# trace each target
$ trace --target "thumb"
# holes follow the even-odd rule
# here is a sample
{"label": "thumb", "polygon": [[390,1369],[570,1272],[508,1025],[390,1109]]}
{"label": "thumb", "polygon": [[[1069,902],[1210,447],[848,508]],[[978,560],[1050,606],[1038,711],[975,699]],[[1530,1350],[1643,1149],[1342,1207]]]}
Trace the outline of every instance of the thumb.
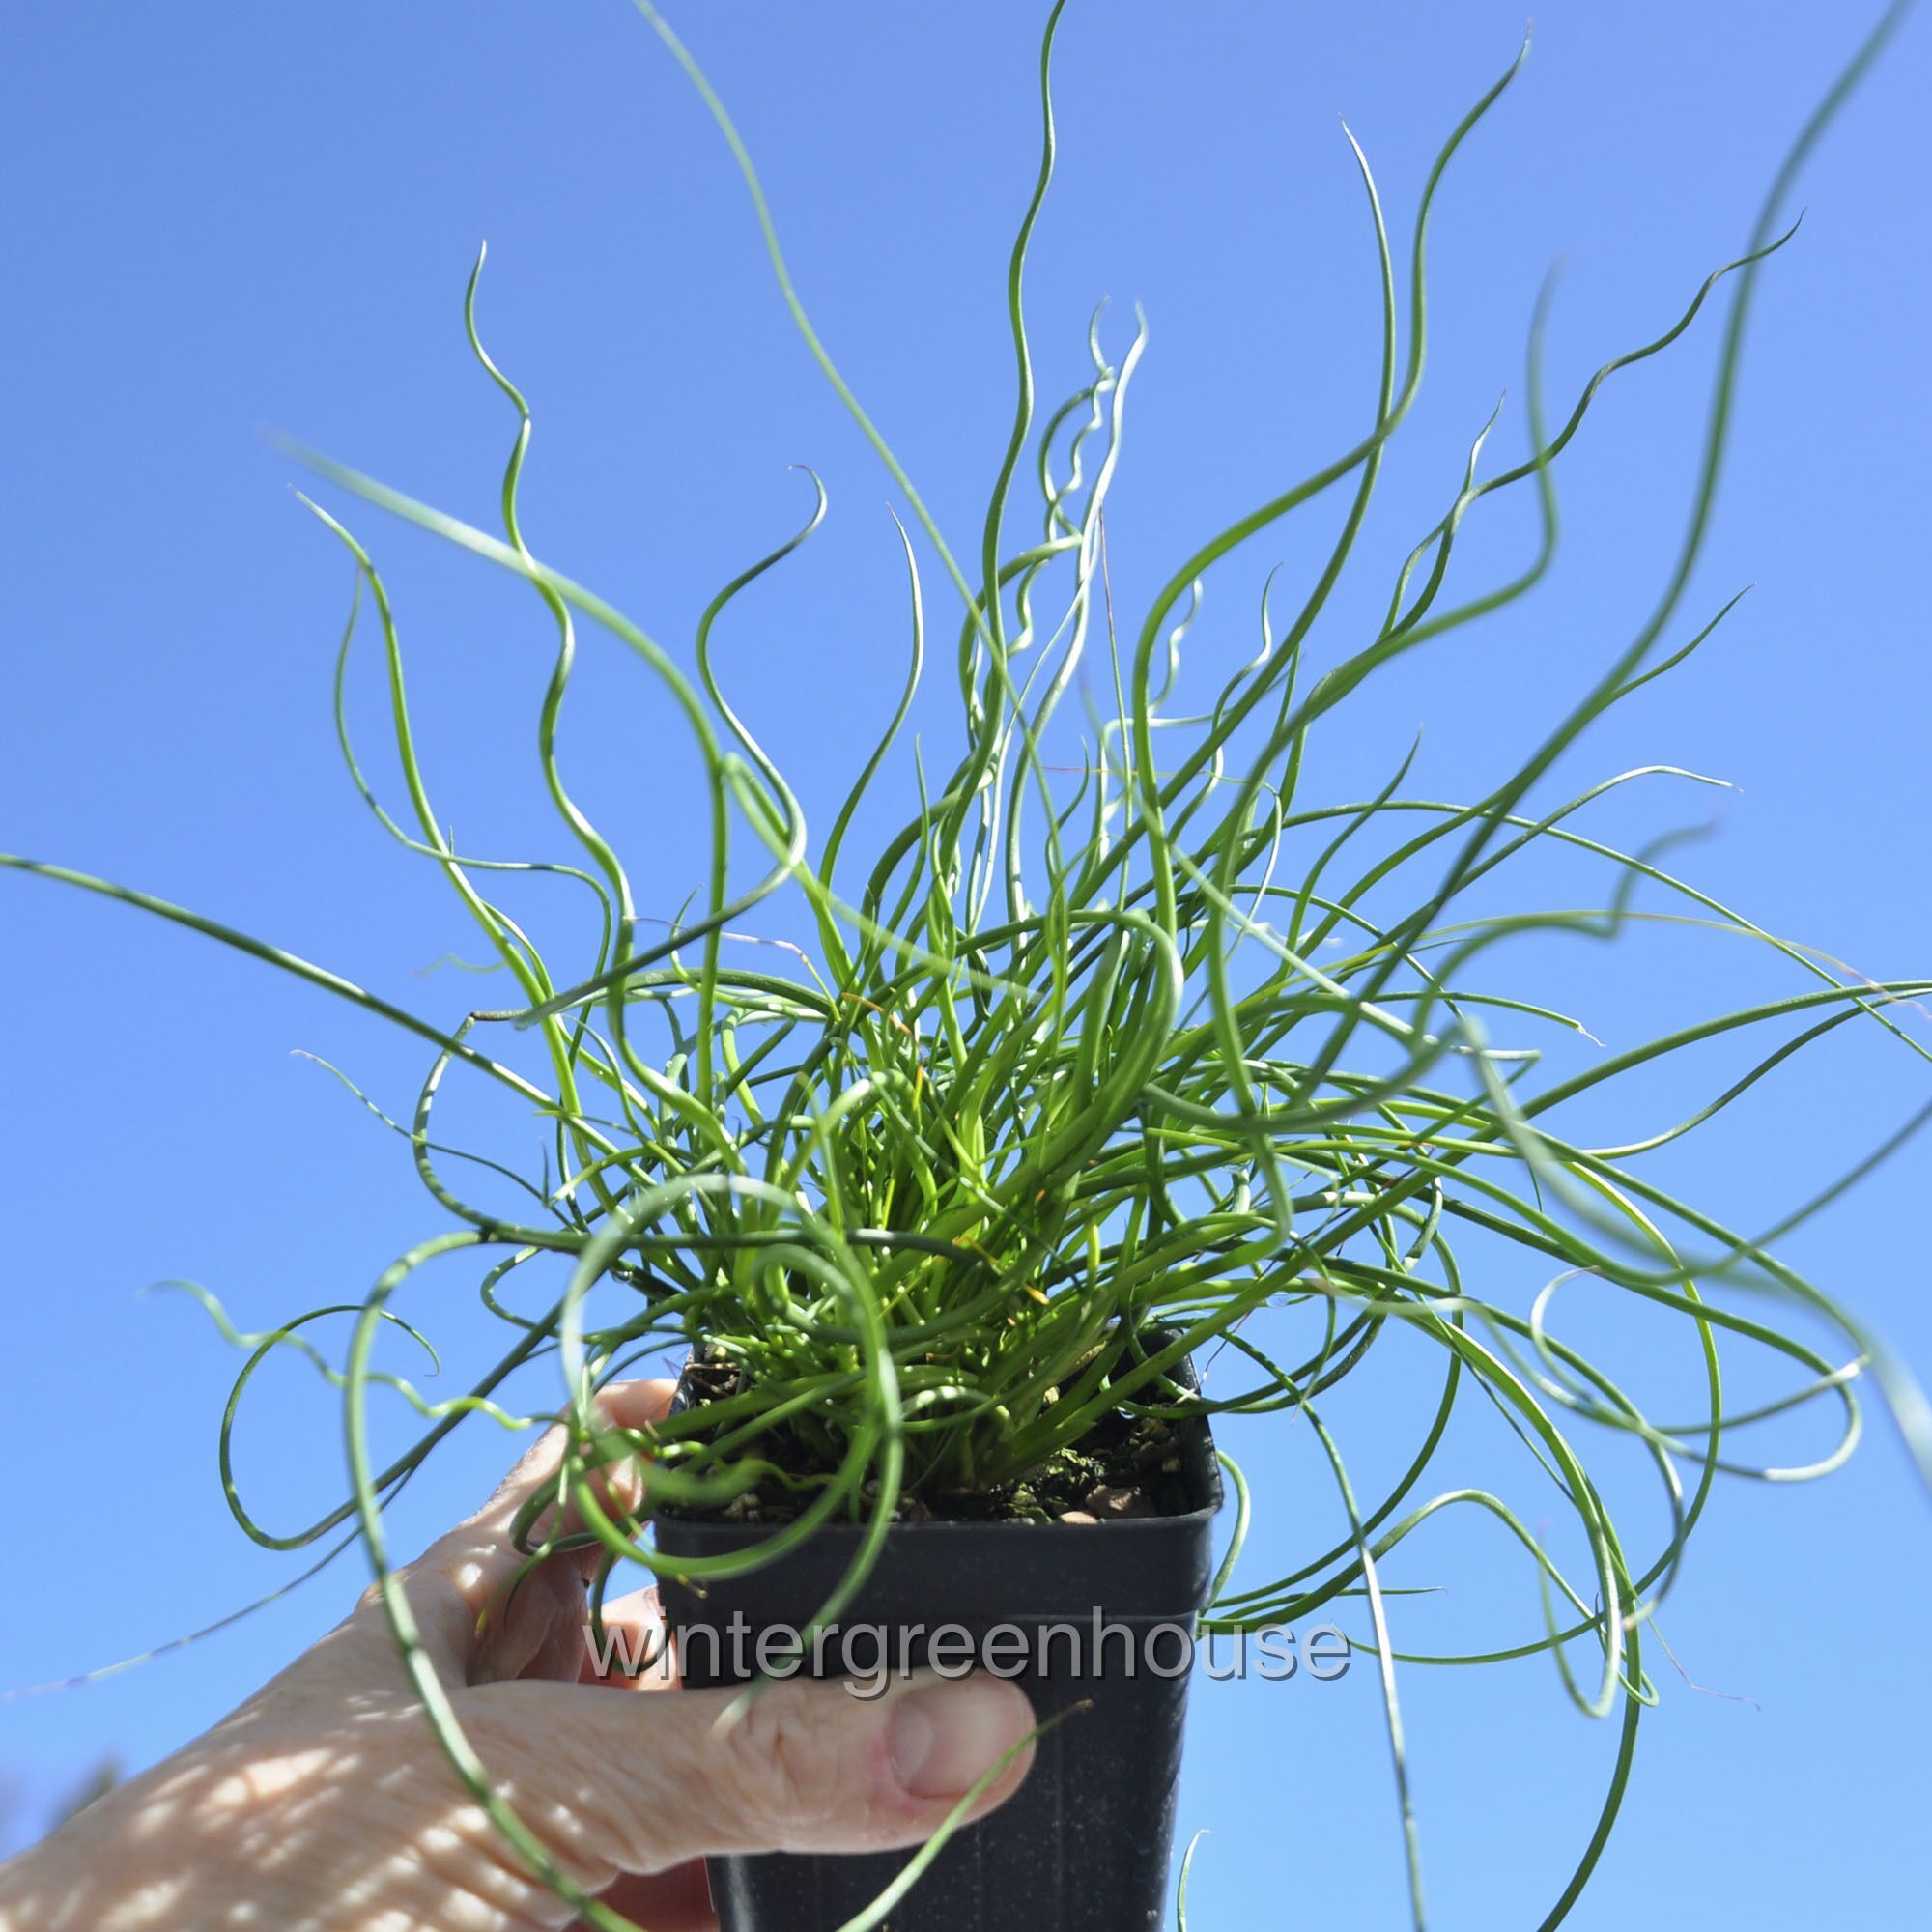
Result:
{"label": "thumb", "polygon": [[[793,1680],[768,1684],[733,1714],[741,1690],[729,1689],[613,1698],[605,1689],[530,1681],[486,1685],[465,1693],[462,1721],[494,1777],[526,1818],[565,1857],[634,1872],[651,1872],[700,1855],[798,1851],[858,1852],[916,1844],[932,1833],[966,1793],[1035,1728],[1029,1700],[1013,1683],[981,1674],[950,1680],[922,1671],[892,1683],[882,1694],[861,1699],[838,1682]],[[1003,1802],[1025,1777],[1034,1748],[1028,1742],[972,1808],[976,1818]]]}

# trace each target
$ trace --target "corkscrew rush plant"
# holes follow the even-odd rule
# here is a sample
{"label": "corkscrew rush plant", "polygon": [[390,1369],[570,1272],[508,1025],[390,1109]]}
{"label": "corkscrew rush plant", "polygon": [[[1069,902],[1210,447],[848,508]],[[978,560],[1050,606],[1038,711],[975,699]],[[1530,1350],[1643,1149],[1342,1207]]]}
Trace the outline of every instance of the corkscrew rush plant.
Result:
{"label": "corkscrew rush plant", "polygon": [[[575,1890],[490,1783],[422,1650],[384,1540],[383,1509],[447,1434],[479,1413],[512,1429],[542,1422],[497,1400],[520,1366],[554,1355],[572,1432],[558,1485],[601,1560],[591,1608],[627,1565],[703,1579],[767,1561],[835,1520],[867,1526],[825,1620],[849,1602],[906,1498],[1002,1490],[1083,1438],[1110,1409],[1301,1418],[1333,1469],[1335,1541],[1282,1577],[1233,1584],[1250,1508],[1245,1480],[1208,1628],[1251,1631],[1359,1597],[1385,1695],[1415,1925],[1426,1922],[1396,1668],[1549,1655],[1570,1698],[1620,1731],[1602,1809],[1546,1927],[1568,1916],[1617,1817],[1650,1688],[1640,1644],[1721,1473],[1787,1482],[1836,1468],[1859,1437],[1858,1380],[1872,1374],[1928,1478],[1932,1434],[1917,1385],[1854,1317],[1778,1259],[1772,1245],[1922,1125],[1932,1104],[1774,1229],[1747,1235],[1661,1186],[1644,1166],[1853,1020],[1932,1059],[1911,1027],[1932,980],[1874,983],[1731,911],[1664,866],[1664,844],[1627,852],[1583,829],[1591,807],[1638,781],[1714,782],[1667,766],[1619,773],[1550,808],[1530,796],[1593,723],[1700,647],[1738,602],[1690,611],[1758,278],[1796,232],[1787,205],[1803,162],[1907,12],[1890,6],[1798,135],[1742,254],[1717,268],[1658,337],[1604,364],[1558,420],[1540,374],[1546,302],[1529,331],[1526,457],[1483,476],[1491,420],[1394,581],[1374,635],[1319,644],[1425,369],[1428,226],[1454,158],[1520,73],[1522,53],[1454,128],[1430,170],[1405,250],[1393,242],[1367,156],[1355,146],[1379,292],[1380,364],[1358,441],[1184,557],[1134,628],[1116,628],[1104,522],[1146,328],[1118,349],[1094,317],[1089,380],[1042,418],[1022,298],[1029,245],[1055,171],[1053,5],[1040,52],[1041,159],[1007,273],[1017,400],[976,552],[954,551],[815,332],[791,280],[752,158],[702,71],[647,0],[635,4],[707,104],[743,175],[781,295],[813,359],[882,460],[903,503],[904,682],[822,837],[730,694],[718,639],[738,596],[810,538],[828,505],[813,474],[809,517],[711,599],[685,658],[536,554],[522,523],[531,409],[483,346],[479,254],[464,304],[469,348],[516,423],[493,534],[307,450],[302,460],[344,493],[511,572],[540,602],[554,652],[536,753],[568,858],[479,858],[451,842],[415,748],[398,617],[374,556],[343,519],[303,497],[355,572],[334,688],[347,770],[383,830],[443,875],[516,997],[445,1025],[198,913],[59,866],[10,856],[3,863],[121,900],[260,958],[423,1038],[435,1055],[406,1121],[366,1095],[452,1225],[394,1260],[366,1297],[243,1336],[196,1290],[247,1359],[223,1420],[221,1474],[237,1520],[270,1548],[363,1543],[430,1719],[458,1771],[519,1852],[603,1928],[629,1922]],[[1299,783],[1310,735],[1390,663],[1463,633],[1537,588],[1556,551],[1559,469],[1605,382],[1689,332],[1719,308],[1716,372],[1688,523],[1650,617],[1522,763],[1471,804],[1411,795],[1406,763],[1371,797],[1311,800]],[[1547,1080],[1534,1037],[1577,1023],[1479,978],[1497,947],[1539,931],[1613,939],[1639,916],[1749,940],[1780,955],[1793,989]],[[706,856],[691,903],[662,936],[639,909],[622,858],[573,797],[559,753],[582,624],[627,646],[689,736],[704,777],[677,832]],[[1479,1656],[1397,1651],[1378,1566],[1425,1522],[1472,1509],[1503,1524],[1541,1594],[1540,1626]],[[270,1530],[242,1501],[229,1437],[255,1371],[296,1350],[343,1391],[352,1486],[341,1505],[293,1534]],[[1706,1389],[1699,1415],[1664,1421],[1555,1327],[1556,1292],[1579,1277],[1680,1324]],[[1358,1496],[1321,1400],[1378,1362],[1396,1333],[1440,1350],[1441,1382],[1400,1480]],[[392,1304],[444,1255],[471,1255],[505,1351],[464,1396],[436,1402],[376,1361],[390,1328],[429,1349],[428,1321]],[[1183,697],[1207,587],[1278,525],[1333,491],[1348,500],[1320,567],[1294,595],[1277,571],[1254,584],[1247,644],[1205,705]],[[1621,1146],[1587,1146],[1562,1129],[1565,1105],[1717,1039],[1764,1040],[1750,1067],[1684,1119]],[[1502,1495],[1457,1484],[1422,1500],[1453,1418],[1473,1403],[1499,1412],[1581,1531],[1589,1571],[1572,1576]],[[670,1561],[603,1505],[598,1470],[639,1452],[655,1463],[648,1508],[723,1508],[759,1485],[790,1492],[796,1511],[747,1555]],[[851,849],[938,646],[950,640],[962,735],[950,768],[917,755],[898,831],[871,853]],[[598,1387],[680,1344],[735,1372],[734,1391],[637,1438],[592,1411]],[[440,1124],[453,1073],[505,1087],[547,1123],[538,1176],[465,1151]],[[1615,883],[1597,909],[1482,913],[1472,892],[1520,854],[1573,853]],[[1520,575],[1456,599],[1455,552],[1470,514],[1505,491],[1534,499],[1541,539]],[[538,873],[597,903],[596,950],[563,972],[491,893],[500,873]],[[1669,1516],[1661,1548],[1631,1549],[1589,1470],[1592,1437],[1640,1444]],[[375,633],[404,804],[385,805],[353,745],[346,694],[357,639]],[[1761,1467],[1738,1445],[1750,1426],[1824,1400],[1842,1417],[1835,1446],[1804,1466]],[[1548,1274],[1526,1313],[1489,1298],[1458,1257],[1464,1233],[1524,1250]],[[379,1466],[368,1406],[380,1387],[421,1416],[418,1438]],[[1733,1406],[1723,1369],[1742,1350],[1782,1366],[1786,1394]],[[1183,1396],[1171,1372],[1215,1350],[1247,1385]],[[560,1256],[570,1274],[546,1307],[520,1313],[516,1291]],[[533,1505],[522,1526],[532,1563],[559,1546]],[[354,1319],[340,1367],[314,1334]],[[1829,1355],[1780,1323],[1840,1335]],[[485,1207],[462,1173],[510,1192]]]}

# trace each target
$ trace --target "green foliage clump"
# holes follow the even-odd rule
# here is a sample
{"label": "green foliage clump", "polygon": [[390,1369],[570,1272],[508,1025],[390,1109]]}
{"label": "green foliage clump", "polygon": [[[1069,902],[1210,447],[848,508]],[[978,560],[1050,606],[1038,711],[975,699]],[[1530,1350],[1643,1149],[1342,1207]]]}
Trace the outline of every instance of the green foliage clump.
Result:
{"label": "green foliage clump", "polygon": [[[1227,1569],[1209,1624],[1229,1630],[1293,1620],[1345,1594],[1364,1596],[1404,1773],[1378,1563],[1420,1524],[1452,1508],[1487,1511],[1516,1538],[1544,1593],[1545,1632],[1502,1654],[1548,1650],[1580,1706],[1623,1720],[1606,1804],[1552,1925],[1588,1876],[1622,1794],[1646,1685],[1639,1641],[1695,1527],[1739,1428],[1820,1397],[1842,1406],[1842,1440],[1804,1474],[1835,1467],[1857,1435],[1856,1374],[1876,1363],[1897,1406],[1916,1414],[1911,1386],[1848,1316],[1776,1257],[1770,1235],[1745,1236],[1648,1178],[1648,1158],[1701,1126],[1797,1049],[1860,1019],[1908,1038],[1890,1010],[1932,983],[1871,984],[1769,933],[1664,868],[1661,847],[1627,853],[1582,829],[1598,800],[1658,770],[1623,773],[1550,807],[1531,795],[1589,725],[1702,644],[1731,608],[1684,616],[1721,463],[1746,317],[1799,164],[1893,25],[1889,14],[1798,139],[1744,254],[1715,271],[1662,334],[1602,367],[1552,427],[1531,330],[1526,457],[1483,477],[1484,435],[1388,588],[1380,624],[1317,668],[1316,626],[1335,605],[1425,365],[1428,223],[1452,158],[1518,73],[1521,56],[1453,130],[1431,170],[1399,269],[1368,161],[1356,148],[1380,290],[1381,359],[1359,440],[1180,560],[1137,624],[1116,629],[1103,521],[1143,334],[1114,358],[1094,319],[1089,379],[1041,419],[1022,299],[1028,247],[1054,171],[1053,10],[1039,61],[1043,146],[1007,279],[1018,400],[976,552],[955,554],[810,326],[740,137],[680,43],[639,2],[710,106],[745,175],[782,294],[814,357],[884,461],[907,508],[905,672],[896,706],[822,835],[721,683],[712,636],[735,598],[810,536],[826,504],[711,600],[686,664],[611,605],[534,555],[518,520],[531,412],[481,344],[473,275],[465,308],[472,352],[517,416],[494,535],[305,452],[328,481],[515,574],[543,603],[556,641],[538,744],[571,861],[490,862],[453,849],[416,757],[390,598],[367,550],[333,514],[310,505],[353,556],[357,590],[337,670],[337,720],[351,775],[384,827],[443,874],[519,990],[515,1004],[445,1028],[279,950],[149,896],[38,862],[5,861],[113,895],[253,953],[428,1039],[436,1053],[404,1135],[425,1186],[456,1224],[397,1260],[356,1310],[317,1310],[252,1343],[249,1370],[330,1313],[355,1312],[346,1386],[355,1496],[300,1536],[251,1534],[292,1548],[351,1523],[369,1548],[432,1713],[460,1767],[489,1791],[430,1672],[384,1548],[381,1507],[450,1429],[494,1399],[520,1364],[554,1351],[576,1425],[563,1474],[604,1566],[671,1567],[599,1507],[590,1478],[611,1457],[649,1451],[658,1503],[711,1510],[775,1484],[794,1500],[754,1562],[838,1520],[867,1524],[834,1616],[907,1502],[1021,1486],[1116,1412],[1300,1417],[1330,1460],[1345,1529],[1291,1574],[1234,1591]],[[1373,797],[1314,800],[1299,782],[1311,736],[1387,665],[1513,605],[1544,579],[1557,541],[1556,468],[1608,377],[1669,347],[1720,294],[1729,300],[1689,522],[1653,614],[1527,758],[1473,803],[1413,796],[1406,764]],[[1796,987],[1551,1080],[1519,1036],[1577,1023],[1483,978],[1494,950],[1530,932],[1616,936],[1642,889],[1687,923],[1744,936],[1783,955]],[[582,620],[627,645],[687,728],[707,781],[678,831],[705,854],[688,914],[666,937],[647,934],[622,859],[571,796],[556,747]],[[503,1360],[463,1398],[434,1406],[371,1362],[393,1297],[427,1262],[457,1250],[483,1260],[482,1303],[511,1330]],[[1203,710],[1180,707],[1182,651],[1207,581],[1259,535],[1332,491],[1347,507],[1307,582],[1257,584],[1251,646]],[[1555,1290],[1578,1276],[1680,1321],[1704,1369],[1704,1412],[1664,1426],[1550,1322]],[[547,1119],[554,1151],[520,1220],[469,1200],[431,1117],[452,1069],[505,1086]],[[1470,1403],[1499,1410],[1581,1526],[1590,1573],[1569,1576],[1499,1495],[1460,1485],[1416,1501],[1454,1415]],[[1712,1039],[1776,1035],[1749,1071],[1684,1121],[1626,1147],[1589,1147],[1563,1129],[1565,1106]],[[1386,1493],[1358,1500],[1320,1405],[1403,1333],[1440,1351],[1438,1395],[1385,1420],[1415,1451]],[[932,557],[959,606],[944,628],[962,728],[951,766],[914,765],[895,833],[858,852],[926,668]],[[674,1344],[729,1372],[716,1399],[634,1440],[593,1414],[595,1389]],[[365,601],[381,635],[408,810],[392,817],[365,778],[347,730],[343,677]],[[1642,1445],[1662,1488],[1671,1532],[1643,1558],[1627,1548],[1577,1445],[1584,1424]],[[598,904],[596,953],[562,975],[489,892],[501,871],[553,873]],[[1515,490],[1535,499],[1542,540],[1519,576],[1459,598],[1450,587],[1460,533],[1484,498]],[[1519,855],[1555,847],[1615,880],[1597,909],[1494,915],[1476,891]],[[1526,1250],[1549,1281],[1525,1313],[1489,1297],[1457,1258],[1465,1234]],[[402,1390],[430,1427],[398,1461],[373,1465],[365,1408],[374,1382]],[[1727,1408],[1721,1361],[1744,1347],[1782,1358],[1797,1385],[1771,1405]],[[507,1303],[518,1270],[557,1254],[574,1264],[567,1289],[535,1316]],[[1246,1385],[1185,1395],[1173,1372],[1211,1348],[1231,1351]],[[1737,1305],[1748,1287],[1840,1331],[1847,1353],[1829,1358],[1778,1324],[1780,1302]],[[520,1072],[482,1042],[524,1031],[542,1044],[546,1077]],[[753,953],[737,928],[754,909],[798,935]],[[734,844],[760,856],[756,881],[734,885]],[[1594,1684],[1572,1674],[1575,1643],[1595,1647]]]}

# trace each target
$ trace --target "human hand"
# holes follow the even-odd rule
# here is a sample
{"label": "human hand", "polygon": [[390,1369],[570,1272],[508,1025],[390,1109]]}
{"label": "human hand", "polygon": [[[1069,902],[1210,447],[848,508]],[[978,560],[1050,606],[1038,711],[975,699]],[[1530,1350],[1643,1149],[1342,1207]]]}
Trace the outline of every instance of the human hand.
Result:
{"label": "human hand", "polygon": [[[557,1553],[529,1574],[505,1608],[500,1594],[525,1561],[510,1538],[519,1507],[554,1476],[563,1437],[555,1428],[521,1462],[487,1506],[399,1573],[426,1652],[492,1781],[571,1882],[655,1932],[700,1932],[715,1926],[699,1861],[707,1854],[875,1850],[919,1843],[1034,1723],[1024,1692],[1001,1679],[911,1677],[864,1701],[833,1683],[774,1683],[728,1727],[718,1720],[738,1692],[677,1690],[665,1674],[600,1680],[583,1639],[593,1552]],[[425,1718],[374,1588],[344,1622],[203,1737],[89,1806],[50,1837],[0,1868],[0,1932],[201,1932],[272,1924],[281,1932],[555,1932],[576,1914],[526,1866],[456,1776]],[[667,1412],[670,1383],[613,1384],[598,1399],[612,1423],[639,1430]],[[654,1589],[611,1602],[605,1620],[633,1645],[664,1636]],[[1004,1801],[1026,1776],[1031,1750],[1021,1751],[974,1808],[976,1817]],[[636,1507],[643,1471],[627,1464],[607,1471],[614,1505]]]}

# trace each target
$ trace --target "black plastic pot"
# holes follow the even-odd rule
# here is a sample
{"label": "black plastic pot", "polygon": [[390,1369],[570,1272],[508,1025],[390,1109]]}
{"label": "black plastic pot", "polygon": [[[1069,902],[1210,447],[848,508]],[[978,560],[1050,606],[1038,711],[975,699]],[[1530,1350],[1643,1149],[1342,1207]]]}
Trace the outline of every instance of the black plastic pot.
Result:
{"label": "black plastic pot", "polygon": [[[1168,1921],[1167,1878],[1194,1631],[1212,1577],[1211,1526],[1222,1492],[1207,1422],[1195,1419],[1176,1429],[1188,1513],[1082,1523],[925,1521],[895,1525],[860,1595],[839,1622],[858,1638],[860,1626],[892,1634],[887,1668],[898,1667],[901,1633],[924,1626],[902,1645],[912,1666],[925,1665],[935,1626],[962,1626],[977,1660],[986,1632],[1004,1625],[994,1661],[1024,1689],[1040,1719],[1088,1702],[1041,1738],[1026,1784],[997,1811],[958,1832],[890,1917],[891,1932],[1137,1932]],[[667,1580],[662,1595],[689,1688],[744,1682],[753,1674],[759,1631],[802,1628],[845,1571],[859,1529],[838,1524],[771,1565],[696,1592]],[[735,1857],[709,1861],[709,1880],[724,1932],[830,1932],[863,1908],[902,1869],[911,1852],[890,1854]],[[749,1547],[772,1533],[757,1525],[660,1518],[657,1544],[668,1555],[707,1555]],[[825,1645],[818,1675],[849,1675],[837,1641]],[[877,1651],[870,1638],[853,1645],[860,1675],[870,1681]],[[956,1661],[965,1644],[949,1635],[941,1660]],[[734,1659],[733,1615],[743,1618]]]}

